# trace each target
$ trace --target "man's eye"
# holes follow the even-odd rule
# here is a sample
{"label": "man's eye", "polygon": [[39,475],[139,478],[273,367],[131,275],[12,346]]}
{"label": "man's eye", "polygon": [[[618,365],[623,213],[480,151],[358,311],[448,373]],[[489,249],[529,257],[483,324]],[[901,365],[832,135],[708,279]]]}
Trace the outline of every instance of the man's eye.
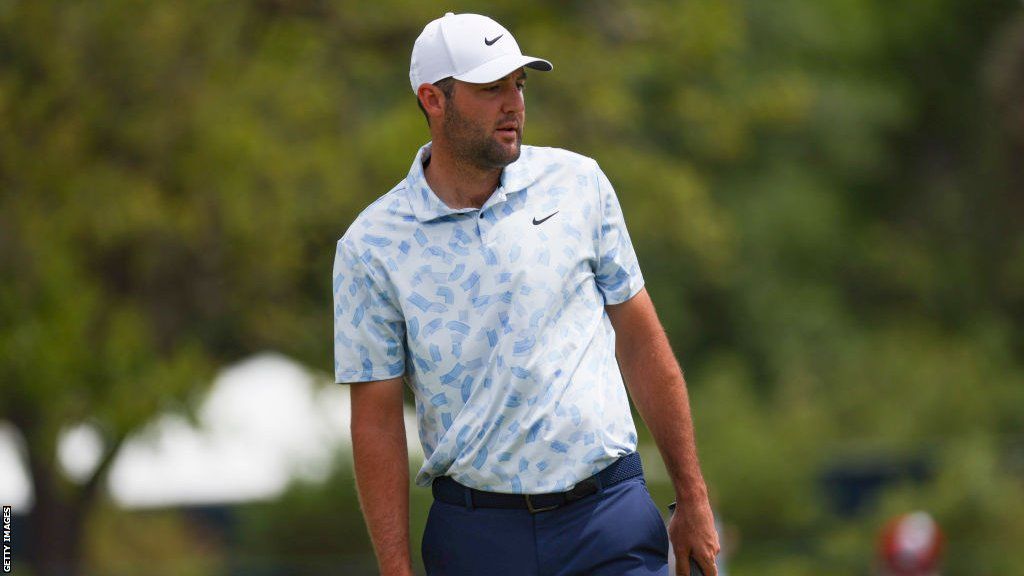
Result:
{"label": "man's eye", "polygon": [[485,90],[491,92],[495,92],[499,90],[500,89],[500,85],[496,85],[492,86],[488,86]]}
{"label": "man's eye", "polygon": [[521,91],[523,91],[525,88],[525,84],[523,83],[519,83],[518,85],[517,83],[517,88]]}

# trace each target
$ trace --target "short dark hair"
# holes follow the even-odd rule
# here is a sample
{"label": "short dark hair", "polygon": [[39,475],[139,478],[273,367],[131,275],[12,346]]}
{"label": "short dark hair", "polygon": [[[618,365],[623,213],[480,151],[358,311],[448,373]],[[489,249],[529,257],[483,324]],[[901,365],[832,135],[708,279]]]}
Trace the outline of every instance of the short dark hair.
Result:
{"label": "short dark hair", "polygon": [[[446,99],[451,99],[454,92],[456,83],[454,77],[447,77],[433,83],[434,86],[440,88]],[[417,95],[417,104],[426,119],[429,127],[430,120],[424,108]]]}

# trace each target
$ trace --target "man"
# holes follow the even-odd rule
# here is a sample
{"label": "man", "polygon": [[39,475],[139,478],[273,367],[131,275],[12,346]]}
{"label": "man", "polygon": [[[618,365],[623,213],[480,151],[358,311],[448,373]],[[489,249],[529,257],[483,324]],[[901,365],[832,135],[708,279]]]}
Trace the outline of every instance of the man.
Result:
{"label": "man", "polygon": [[[548,61],[523,55],[509,31],[483,15],[449,14],[427,25],[413,47],[410,80],[429,125],[432,141],[421,148],[406,179],[362,212],[339,242],[334,269],[336,381],[352,384],[352,428],[357,488],[382,575],[410,575],[408,461],[403,418],[403,390],[408,384],[416,399],[419,435],[426,458],[415,483],[431,487],[435,498],[424,533],[422,554],[429,575],[613,575],[666,574],[669,537],[644,484],[624,382],[662,452],[680,504],[667,529],[678,558],[695,558],[706,574],[713,574],[718,542],[696,453],[684,380],[647,294],[614,191],[595,161],[563,150],[522,146],[526,69],[551,71]],[[689,561],[680,561],[679,574],[689,574]]]}

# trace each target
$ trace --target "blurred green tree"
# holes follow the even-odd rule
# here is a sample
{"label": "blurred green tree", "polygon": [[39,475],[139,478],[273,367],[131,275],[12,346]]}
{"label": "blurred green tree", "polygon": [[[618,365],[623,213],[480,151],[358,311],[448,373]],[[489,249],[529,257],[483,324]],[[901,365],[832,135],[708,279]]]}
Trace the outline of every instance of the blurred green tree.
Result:
{"label": "blurred green tree", "polygon": [[[163,410],[186,410],[201,396],[216,366],[271,347],[323,362],[329,348],[329,323],[322,318],[330,290],[322,278],[330,263],[333,242],[321,233],[352,198],[335,192],[348,185],[350,164],[338,166],[334,159],[348,147],[338,129],[344,100],[337,82],[318,82],[327,48],[307,27],[264,32],[273,8],[225,3],[3,2],[0,9],[0,207],[0,418],[13,422],[23,436],[34,497],[26,546],[39,574],[80,573],[82,527],[123,440]],[[81,423],[93,425],[104,439],[102,457],[86,479],[72,480],[59,468],[56,449],[61,432]]]}

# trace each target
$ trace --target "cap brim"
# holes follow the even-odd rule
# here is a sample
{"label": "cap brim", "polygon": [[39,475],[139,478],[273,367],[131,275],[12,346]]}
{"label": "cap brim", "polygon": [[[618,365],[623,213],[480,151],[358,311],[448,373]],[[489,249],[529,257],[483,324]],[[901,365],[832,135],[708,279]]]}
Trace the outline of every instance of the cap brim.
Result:
{"label": "cap brim", "polygon": [[452,76],[457,80],[470,83],[489,83],[500,79],[523,66],[542,71],[551,71],[554,67],[548,61],[530,56],[510,54],[496,58],[463,74]]}

